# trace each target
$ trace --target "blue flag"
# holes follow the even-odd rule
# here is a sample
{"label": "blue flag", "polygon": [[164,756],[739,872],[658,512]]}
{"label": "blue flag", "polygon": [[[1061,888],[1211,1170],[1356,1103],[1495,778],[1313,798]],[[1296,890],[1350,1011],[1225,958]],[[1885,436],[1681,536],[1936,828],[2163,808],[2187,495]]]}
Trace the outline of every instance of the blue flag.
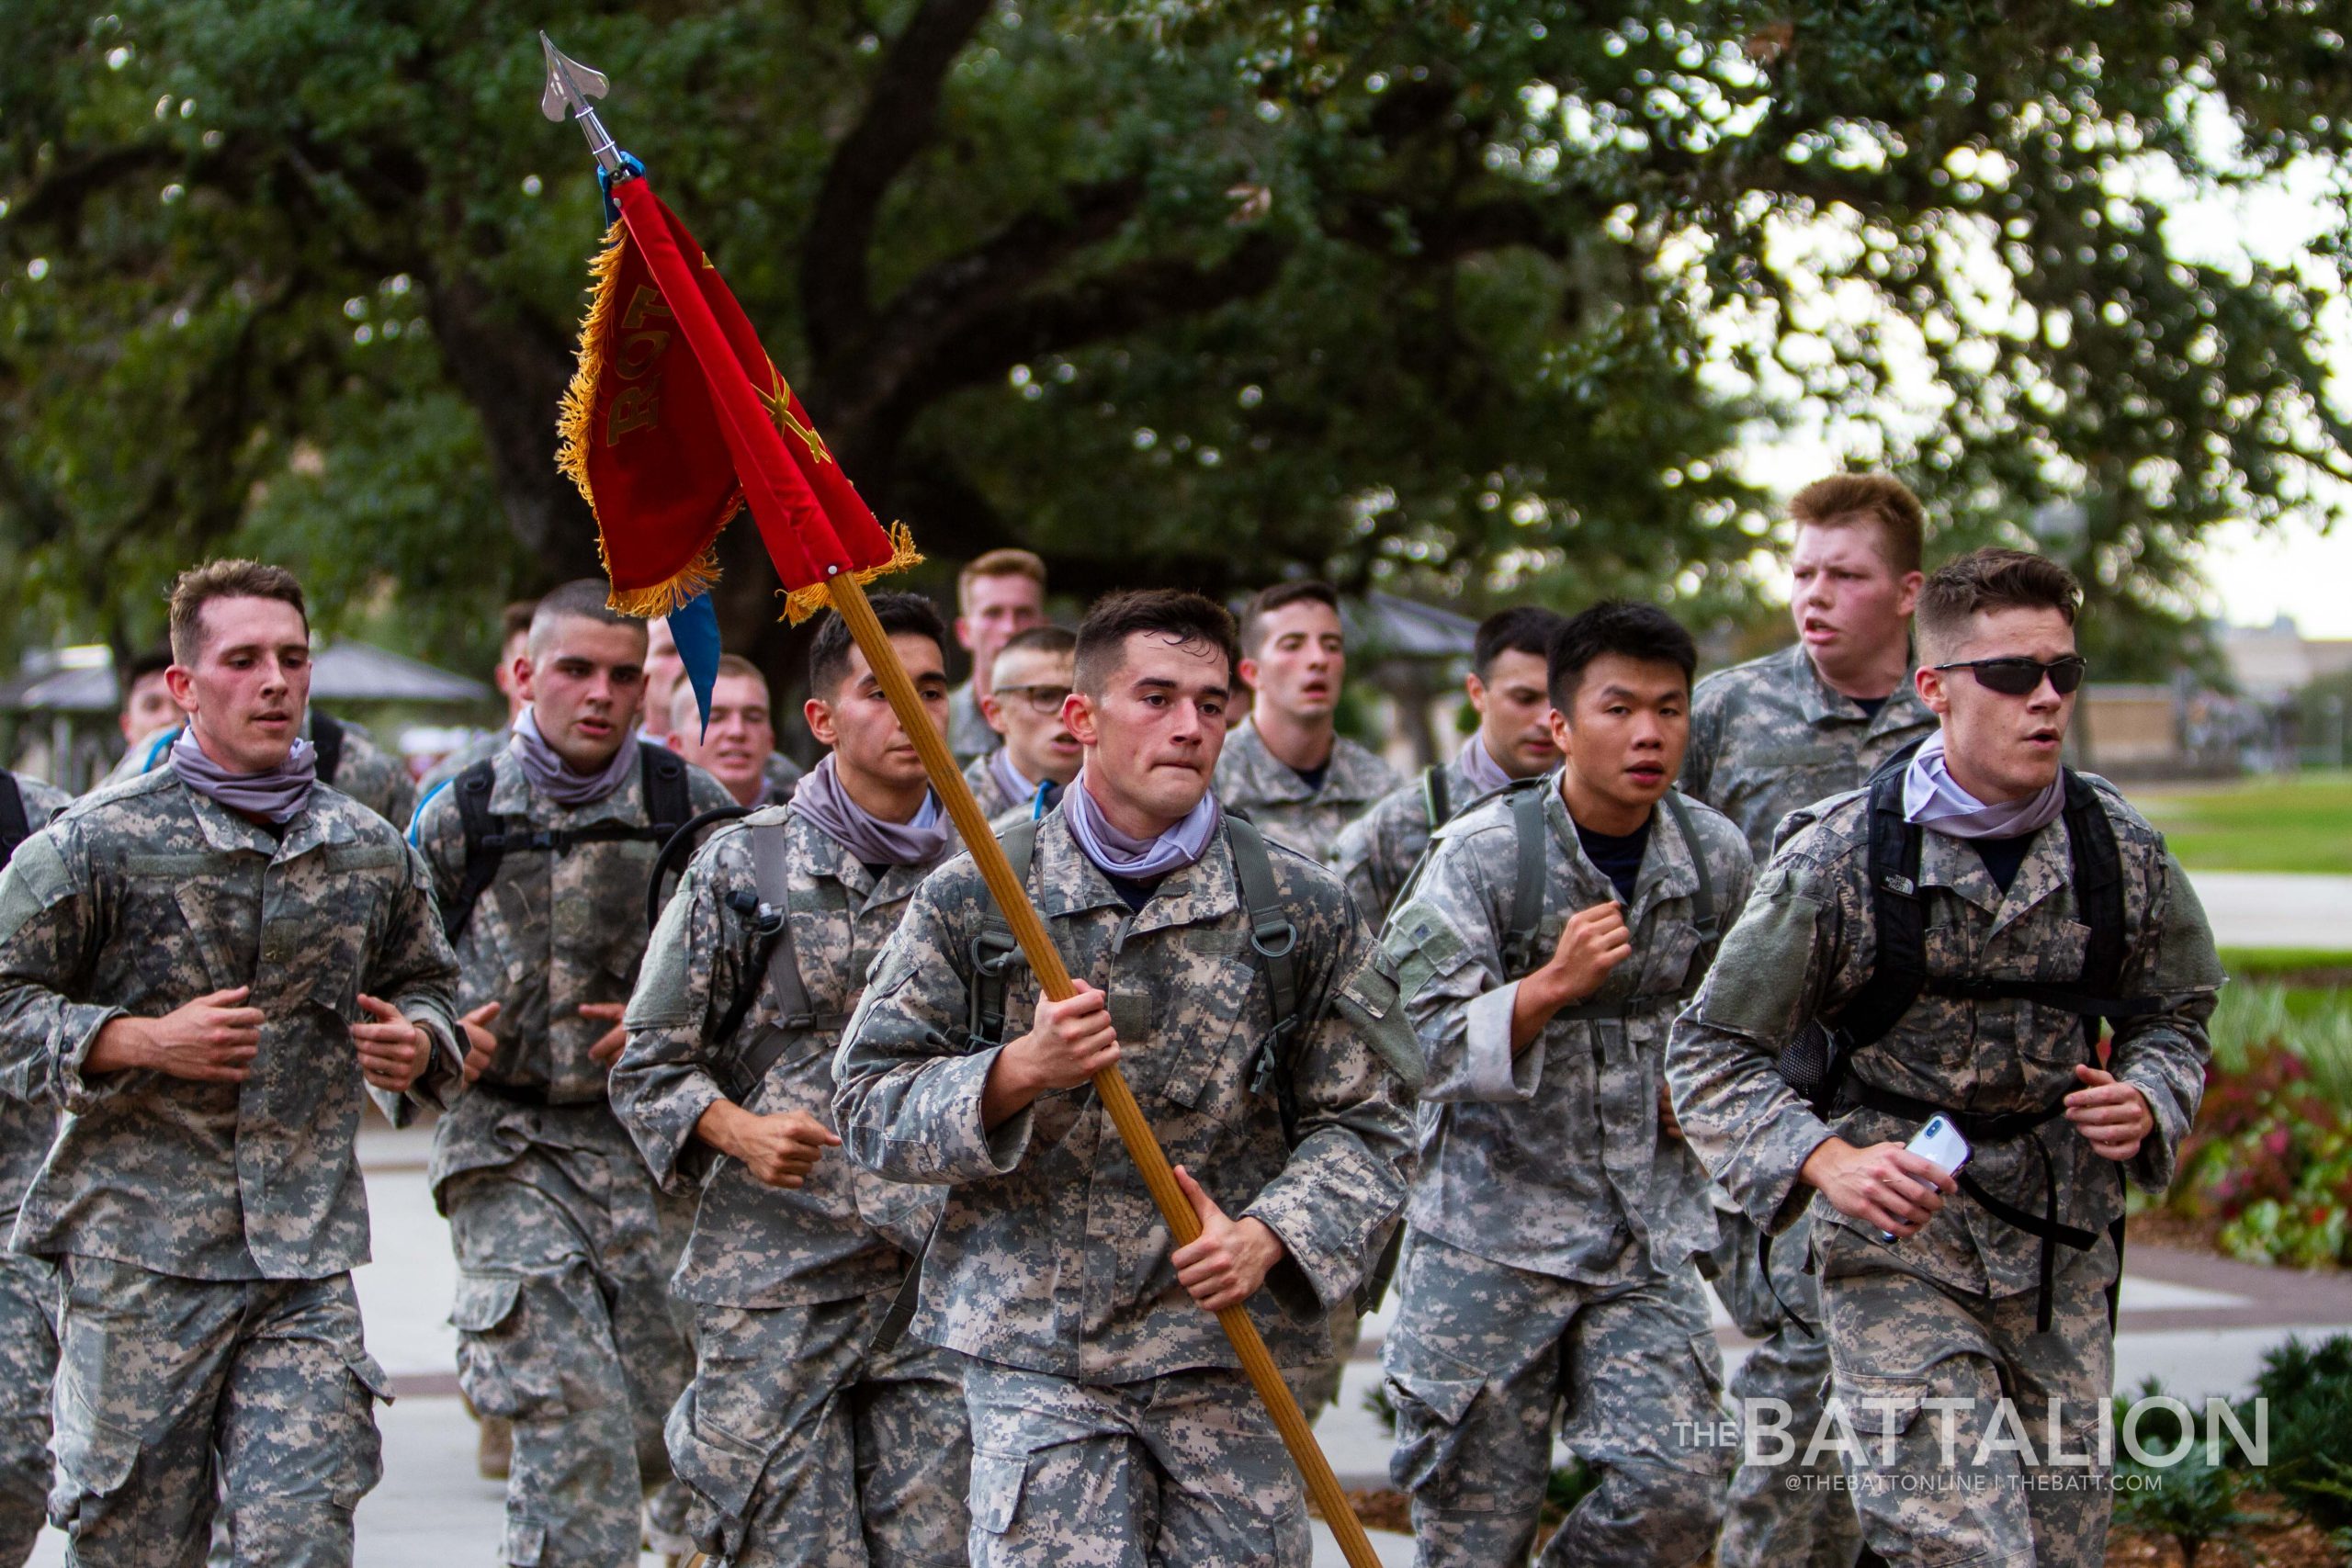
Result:
{"label": "blue flag", "polygon": [[718,661],[722,652],[720,633],[715,609],[707,592],[690,599],[667,617],[667,623],[695,697],[705,736],[707,731]]}

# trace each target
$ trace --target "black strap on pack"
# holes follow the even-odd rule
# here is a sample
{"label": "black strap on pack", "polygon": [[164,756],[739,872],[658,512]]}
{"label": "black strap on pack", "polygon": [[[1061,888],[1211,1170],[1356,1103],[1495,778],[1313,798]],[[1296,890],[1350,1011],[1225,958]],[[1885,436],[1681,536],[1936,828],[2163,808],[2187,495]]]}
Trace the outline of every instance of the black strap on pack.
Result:
{"label": "black strap on pack", "polygon": [[[1508,926],[1499,946],[1506,978],[1524,976],[1541,964],[1535,940],[1544,917],[1547,790],[1538,780],[1513,786],[1512,808],[1515,840],[1515,882]],[[1692,921],[1701,938],[1697,966],[1710,963],[1721,935],[1721,919],[1705,851],[1688,805],[1679,790],[1669,788],[1664,798],[1667,812],[1693,863],[1698,884],[1692,895]],[[1568,1009],[1555,1016],[1573,1018],[1623,1015],[1623,1002],[1593,1008]]]}
{"label": "black strap on pack", "polygon": [[703,832],[715,825],[746,817],[760,807],[731,805],[705,811],[682,825],[660,848],[648,878],[646,919],[649,931],[659,923],[665,885],[671,875],[683,870],[681,863],[691,854]]}
{"label": "black strap on pack", "polygon": [[346,727],[325,712],[313,707],[311,711],[311,739],[314,748],[316,776],[319,782],[333,785],[345,750]]}
{"label": "black strap on pack", "polygon": [[640,774],[648,820],[640,826],[605,820],[577,829],[511,829],[505,818],[489,807],[494,784],[495,758],[481,760],[461,773],[450,786],[456,796],[464,839],[464,867],[458,894],[442,908],[445,931],[453,944],[465,928],[479,899],[494,882],[505,853],[518,851],[565,853],[582,843],[633,840],[666,844],[687,822],[690,805],[684,761],[665,748],[639,741]]}
{"label": "black strap on pack", "polygon": [[0,864],[5,864],[32,832],[21,789],[14,773],[0,769]]}
{"label": "black strap on pack", "polygon": [[[2102,1022],[2160,1011],[2161,998],[2118,998],[2126,953],[2122,866],[2114,830],[2095,785],[2069,768],[2063,774],[2072,884],[2088,933],[2080,979],[2074,985],[1931,976],[1927,969],[1925,902],[1918,883],[1925,832],[1903,814],[1904,770],[1891,759],[1873,774],[1868,788],[1868,863],[1877,950],[1873,970],[1848,1003],[1828,1020],[1810,1020],[1781,1054],[1780,1073],[1826,1120],[1861,1107],[1919,1122],[1943,1114],[1975,1145],[2026,1138],[2064,1113],[2064,1099],[2029,1112],[1988,1113],[1939,1105],[1851,1081],[1852,1055],[1884,1039],[1923,994],[1977,1001],[2024,1000],[2081,1015],[2086,1062],[2096,1066]],[[2041,1241],[2038,1326],[2046,1333],[2051,1322],[2056,1245],[2085,1251],[2097,1242],[2093,1233],[2059,1222],[2054,1168],[2037,1136],[2044,1180],[2044,1210],[2039,1216],[1990,1194],[1965,1171],[1957,1179],[1962,1191],[2001,1221],[2033,1235]],[[2119,1218],[2109,1229],[2120,1258],[2122,1221]],[[1760,1244],[1769,1280],[1769,1235]],[[2118,1299],[2110,1290],[2110,1327]]]}

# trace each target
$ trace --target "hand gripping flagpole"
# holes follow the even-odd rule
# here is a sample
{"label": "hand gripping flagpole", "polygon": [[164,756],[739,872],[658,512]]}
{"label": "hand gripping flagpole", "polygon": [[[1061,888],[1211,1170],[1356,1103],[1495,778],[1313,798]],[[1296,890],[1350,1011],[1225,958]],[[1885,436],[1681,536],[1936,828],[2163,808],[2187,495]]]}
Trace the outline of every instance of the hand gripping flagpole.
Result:
{"label": "hand gripping flagpole", "polygon": [[[1059,1002],[1077,994],[1067,967],[1021,881],[1016,877],[967,783],[935,728],[868,600],[857,573],[831,563],[845,555],[838,542],[807,552],[819,564],[813,575],[868,662],[906,735],[916,748],[931,782],[1047,998]],[[1351,1568],[1380,1568],[1380,1562],[1294,1395],[1243,1304],[1216,1314],[1249,1380],[1262,1403]],[[1092,1076],[1095,1089],[1178,1247],[1198,1239],[1202,1225],[1124,1076],[1114,1064]],[[607,177],[621,183],[635,174],[586,99],[605,93],[606,78],[564,57],[542,33],[548,73],[541,107],[550,119],[574,118]],[[810,587],[786,575],[787,589]],[[784,483],[798,483],[797,473],[786,472]],[[823,515],[814,504],[799,515]]]}

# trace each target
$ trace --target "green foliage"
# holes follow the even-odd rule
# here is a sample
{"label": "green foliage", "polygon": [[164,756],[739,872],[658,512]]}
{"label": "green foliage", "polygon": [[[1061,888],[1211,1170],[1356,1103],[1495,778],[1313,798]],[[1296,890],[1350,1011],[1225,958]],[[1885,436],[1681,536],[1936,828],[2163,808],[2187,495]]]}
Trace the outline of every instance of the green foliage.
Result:
{"label": "green foliage", "polygon": [[2251,1041],[2233,1025],[2215,1031],[2216,1049],[2197,1124],[2182,1146],[2178,1177],[2165,1201],[2177,1213],[2224,1221],[2219,1238],[2223,1249],[2245,1260],[2306,1267],[2352,1263],[2352,1100],[2343,1094],[2352,1078],[2352,1053],[2339,1049],[2319,1057],[2328,1075],[2324,1077],[2277,1032]]}
{"label": "green foliage", "polygon": [[[2348,225],[2331,207],[2306,266],[2250,262],[2176,232],[2156,193],[2223,194],[2345,152],[2352,95],[2341,36],[2266,6],[1796,6],[1760,17],[1751,6],[1638,0],[1600,20],[1563,0],[1255,6],[958,0],[679,6],[623,0],[563,23],[562,46],[613,76],[610,122],[709,247],[867,496],[947,559],[1019,539],[1050,553],[1065,592],[1150,578],[1223,591],[1295,564],[1481,605],[1504,593],[1657,592],[1701,618],[1748,606],[1771,521],[1740,451],[1800,423],[1917,480],[1955,543],[2007,536],[2053,502],[2081,509],[2043,534],[2090,584],[2092,656],[2121,677],[2161,668],[2182,644],[2192,542],[2213,521],[2309,506],[2352,467],[2316,350]],[[395,599],[423,637],[447,638],[514,592],[594,567],[588,518],[551,468],[553,414],[600,217],[579,139],[537,117],[539,9],[500,0],[373,6],[345,0],[130,0],[103,14],[9,0],[0,116],[0,581],[22,634],[149,637],[168,572],[203,550],[266,548],[375,614]],[[720,604],[731,642],[778,656],[767,570],[737,529]]]}
{"label": "green foliage", "polygon": [[2312,1346],[2297,1337],[2267,1354],[2254,1392],[2267,1402],[2270,1426],[2270,1466],[2261,1478],[2323,1527],[2338,1532],[2352,1529],[2352,1336],[2335,1334]]}
{"label": "green foliage", "polygon": [[2133,792],[2132,799],[2165,834],[2167,844],[2185,865],[2193,869],[2352,874],[2352,773],[2309,770],[2292,775],[2259,777],[2225,788],[2166,794]]}

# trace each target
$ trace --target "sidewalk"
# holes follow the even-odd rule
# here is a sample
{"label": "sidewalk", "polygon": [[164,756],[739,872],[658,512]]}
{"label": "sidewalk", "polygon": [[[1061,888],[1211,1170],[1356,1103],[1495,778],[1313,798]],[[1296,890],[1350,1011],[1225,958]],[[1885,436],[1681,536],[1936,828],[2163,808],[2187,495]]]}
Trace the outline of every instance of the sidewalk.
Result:
{"label": "sidewalk", "polygon": [[2219,945],[2225,947],[2266,947],[2352,952],[2352,875],[2197,871],[2189,877],[2205,908]]}
{"label": "sidewalk", "polygon": [[[381,1413],[386,1479],[359,1508],[357,1562],[365,1568],[493,1568],[501,1529],[503,1486],[478,1479],[473,1469],[474,1430],[457,1397],[454,1332],[447,1323],[455,1274],[446,1225],[432,1207],[424,1179],[426,1139],[419,1130],[392,1133],[377,1126],[362,1135],[377,1259],[356,1274],[371,1349],[392,1376],[399,1399]],[[2240,1394],[2248,1388],[2264,1351],[2297,1331],[2309,1335],[2352,1330],[2352,1276],[2302,1274],[2143,1246],[2129,1253],[2117,1348],[2117,1387],[2127,1390],[2152,1374],[2183,1399]],[[1340,1397],[1317,1427],[1334,1469],[1349,1487],[1385,1486],[1390,1441],[1364,1401],[1378,1381],[1377,1348],[1394,1315],[1394,1300],[1366,1324],[1357,1359],[1346,1370]],[[1408,1565],[1413,1556],[1408,1537],[1374,1533],[1384,1564]],[[1747,1345],[1716,1308],[1717,1335],[1730,1366],[1744,1357]],[[48,1568],[62,1562],[62,1536],[46,1532],[31,1563]],[[1344,1568],[1335,1544],[1318,1525],[1316,1568]]]}

